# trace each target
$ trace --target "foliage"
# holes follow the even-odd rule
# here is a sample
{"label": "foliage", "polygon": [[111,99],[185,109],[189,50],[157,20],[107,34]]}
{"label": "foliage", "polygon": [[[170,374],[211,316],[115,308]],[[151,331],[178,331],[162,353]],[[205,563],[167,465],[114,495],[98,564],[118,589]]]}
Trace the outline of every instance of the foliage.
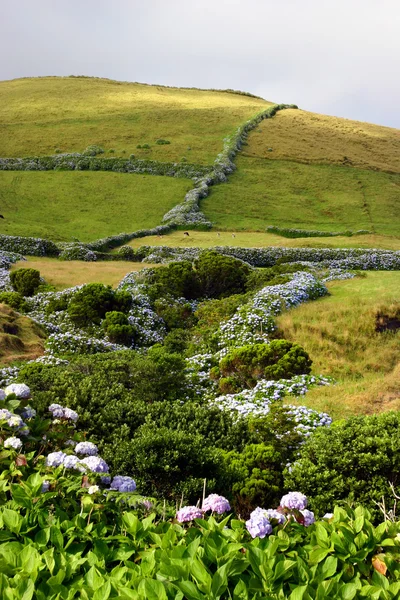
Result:
{"label": "foliage", "polygon": [[190,303],[183,301],[174,301],[167,298],[160,298],[154,302],[155,312],[162,318],[165,324],[167,331],[170,331],[174,329],[183,329],[192,327],[196,320]]}
{"label": "foliage", "polygon": [[170,294],[176,297],[184,297],[188,299],[193,299],[199,297],[200,292],[197,277],[192,267],[192,263],[188,261],[180,261],[178,262],[171,262],[168,266],[160,268],[154,271],[152,279],[157,288],[157,295],[161,294],[166,295]]}
{"label": "foliage", "polygon": [[106,313],[103,321],[102,326],[110,342],[128,346],[133,343],[134,333],[134,327],[129,324],[128,317],[122,312],[112,311]]}
{"label": "foliage", "polygon": [[41,282],[40,272],[34,269],[29,268],[24,270],[23,268],[15,270],[10,273],[10,280],[12,285],[16,292],[20,293],[23,296],[33,296],[36,292],[40,286]]}
{"label": "foliage", "polygon": [[321,513],[329,509],[333,502],[342,505],[348,502],[364,504],[370,511],[376,520],[379,516],[379,511],[375,502],[381,502],[384,496],[388,510],[393,500],[389,483],[393,484],[398,494],[400,490],[400,445],[398,433],[400,422],[400,412],[390,412],[379,415],[360,417],[352,417],[345,421],[337,422],[330,428],[323,428],[311,437],[301,449],[299,457],[285,474],[285,486],[301,488],[309,498],[311,507]]}
{"label": "foliage", "polygon": [[247,279],[251,269],[248,265],[234,258],[222,255],[213,251],[206,251],[201,254],[195,263],[196,274],[199,280],[202,297],[217,298],[234,294],[239,294],[244,292]]}
{"label": "foliage", "polygon": [[312,362],[307,353],[300,346],[286,340],[273,340],[268,344],[255,344],[233,349],[219,362],[219,368],[214,370],[213,375],[220,378],[220,388],[223,393],[227,392],[225,379],[229,379],[230,391],[236,391],[245,388],[253,387],[259,379],[274,380],[293,377],[295,375],[306,374],[310,373]]}
{"label": "foliage", "polygon": [[223,483],[232,495],[233,499],[232,505],[236,513],[243,518],[248,518],[250,512],[258,506],[271,506],[277,504],[283,487],[282,466],[282,458],[273,445],[267,445],[263,443],[245,445],[241,452],[233,451],[224,453]]}
{"label": "foliage", "polygon": [[131,296],[126,292],[122,291],[113,291],[111,287],[93,283],[85,286],[78,290],[69,303],[68,308],[68,312],[69,316],[74,323],[79,326],[86,326],[92,324],[100,324],[101,319],[105,317],[106,313],[114,310],[123,312],[127,312],[131,306],[132,300]]}
{"label": "foliage", "polygon": [[322,237],[334,237],[338,236],[349,237],[356,235],[364,235],[371,234],[371,231],[365,230],[352,231],[348,230],[340,232],[335,232],[312,230],[301,229],[291,228],[284,228],[276,226],[268,226],[266,229],[267,232],[282,236],[288,238]]}
{"label": "foliage", "polygon": [[21,293],[17,292],[0,292],[0,303],[4,303],[17,310],[25,310],[26,305],[25,302],[24,297]]}

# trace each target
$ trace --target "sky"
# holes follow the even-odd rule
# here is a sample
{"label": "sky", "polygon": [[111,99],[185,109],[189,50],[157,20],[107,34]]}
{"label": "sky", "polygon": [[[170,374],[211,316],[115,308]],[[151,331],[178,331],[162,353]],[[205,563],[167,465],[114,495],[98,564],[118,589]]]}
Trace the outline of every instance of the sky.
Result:
{"label": "sky", "polygon": [[277,103],[294,103],[307,110],[400,128],[400,0],[69,0],[0,0],[0,80],[47,75],[83,75],[105,77],[117,80],[203,88],[230,88],[248,91]]}

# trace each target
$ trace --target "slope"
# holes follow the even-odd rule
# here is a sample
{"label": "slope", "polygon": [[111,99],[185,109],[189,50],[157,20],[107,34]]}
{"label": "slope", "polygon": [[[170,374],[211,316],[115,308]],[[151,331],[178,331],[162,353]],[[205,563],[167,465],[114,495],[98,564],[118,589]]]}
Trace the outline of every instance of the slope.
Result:
{"label": "slope", "polygon": [[[185,157],[191,163],[210,164],[221,150],[223,138],[248,118],[268,107],[270,103],[260,99],[241,94],[191,89],[170,88],[84,77],[46,77],[21,79],[0,82],[0,157],[18,157],[36,155],[48,155],[57,152],[82,152],[89,144],[97,144],[116,156],[128,156],[133,152],[136,156],[165,161],[178,161]],[[157,140],[167,140],[169,144],[156,144]],[[147,144],[151,148],[136,148]]]}
{"label": "slope", "polygon": [[268,225],[309,230],[336,231],[366,229],[382,235],[399,235],[400,193],[400,133],[393,129],[288,109],[277,114],[274,118],[263,121],[249,136],[248,143],[236,160],[237,170],[225,185],[215,187],[209,197],[202,202],[202,210],[215,225],[223,229],[262,230]]}

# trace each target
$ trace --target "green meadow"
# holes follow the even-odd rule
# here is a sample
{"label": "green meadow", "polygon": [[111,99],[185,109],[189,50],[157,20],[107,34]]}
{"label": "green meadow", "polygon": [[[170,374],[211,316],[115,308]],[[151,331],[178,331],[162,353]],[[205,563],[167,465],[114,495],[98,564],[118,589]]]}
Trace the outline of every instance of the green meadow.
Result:
{"label": "green meadow", "polygon": [[229,178],[228,183],[213,187],[209,196],[201,202],[201,207],[207,218],[213,222],[216,228],[225,229],[263,231],[269,224],[282,227],[329,231],[357,230],[364,229],[380,235],[400,235],[399,225],[400,205],[400,175],[363,169],[332,165],[309,165],[287,160],[270,160],[239,155],[236,160],[237,169]]}
{"label": "green meadow", "polygon": [[160,176],[103,172],[22,172],[2,171],[0,175],[0,211],[4,218],[0,220],[0,234],[43,237],[58,241],[89,241],[120,233],[155,227],[160,223],[163,215],[181,200],[192,185],[190,180]]}

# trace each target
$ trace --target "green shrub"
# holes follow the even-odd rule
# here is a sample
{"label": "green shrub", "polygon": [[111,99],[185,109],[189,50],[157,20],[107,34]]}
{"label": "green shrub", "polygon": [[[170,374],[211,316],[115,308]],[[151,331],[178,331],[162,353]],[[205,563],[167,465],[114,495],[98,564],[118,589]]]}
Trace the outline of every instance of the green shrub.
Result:
{"label": "green shrub", "polygon": [[177,353],[182,354],[187,349],[190,338],[190,332],[186,329],[177,328],[171,331],[164,337],[163,344],[167,352]]}
{"label": "green shrub", "polygon": [[41,283],[40,271],[30,268],[26,269],[22,268],[10,272],[10,280],[13,287],[15,291],[19,293],[23,296],[31,296],[35,294]]}
{"label": "green shrub", "polygon": [[[230,391],[253,387],[259,379],[275,380],[291,378],[295,375],[306,374],[310,373],[312,362],[307,353],[302,347],[286,340],[274,340],[267,344],[255,344],[233,349],[220,361],[218,370],[213,371],[214,378],[228,378],[234,389]],[[225,388],[222,393],[228,393]],[[222,384],[226,387],[226,382]]]}
{"label": "green shrub", "polygon": [[129,346],[133,343],[134,333],[134,327],[128,323],[128,318],[124,313],[116,311],[106,312],[104,321],[102,322],[102,326],[110,342]]}
{"label": "green shrub", "polygon": [[18,292],[0,292],[0,303],[4,303],[17,310],[25,310],[26,304],[25,300],[22,294]]}
{"label": "green shrub", "polygon": [[201,293],[201,297],[218,298],[240,293],[244,292],[247,279],[251,271],[249,265],[237,259],[222,255],[214,251],[206,251],[201,254],[199,258],[195,261],[195,267],[200,286]]}
{"label": "green shrub", "polygon": [[159,268],[154,271],[153,281],[158,287],[157,295],[171,295],[177,297],[184,297],[188,299],[194,299],[199,297],[199,290],[198,281],[191,262],[185,260],[177,262],[171,262],[168,266]]}
{"label": "green shrub", "polygon": [[86,285],[75,293],[68,306],[68,313],[70,318],[77,326],[84,327],[94,324],[99,324],[107,312],[116,311],[127,312],[131,305],[132,299],[129,293],[124,291],[113,291],[111,287],[95,283]]}
{"label": "green shrub", "polygon": [[321,514],[330,510],[334,504],[361,503],[368,508],[376,519],[381,516],[376,504],[384,497],[388,511],[393,505],[393,496],[389,483],[393,484],[400,495],[400,412],[390,412],[379,415],[360,417],[353,417],[345,421],[336,423],[329,428],[322,428],[313,435],[301,449],[299,458],[285,475],[285,488],[290,489],[300,489],[309,497],[311,508]]}
{"label": "green shrub", "polygon": [[273,285],[285,283],[290,280],[290,274],[300,271],[307,271],[308,269],[303,265],[296,263],[285,263],[275,265],[269,268],[263,268],[253,269],[248,276],[246,283],[246,290],[251,291],[256,291],[268,285]]}
{"label": "green shrub", "polygon": [[279,505],[279,499],[281,495],[283,479],[282,472],[282,461],[280,453],[275,450],[273,446],[259,443],[246,445],[241,452],[232,451],[224,453],[224,465],[223,486],[226,492],[229,488],[233,500],[232,504],[235,512],[243,518],[248,518],[249,513],[258,506],[267,507]]}
{"label": "green shrub", "polygon": [[169,140],[163,139],[157,139],[156,142],[156,144],[161,145],[169,145],[171,142]]}
{"label": "green shrub", "polygon": [[160,317],[164,320],[167,330],[189,328],[193,326],[196,320],[190,303],[174,302],[165,298],[160,298],[154,302],[154,306],[155,310]]}
{"label": "green shrub", "polygon": [[146,424],[136,430],[133,440],[117,441],[114,445],[103,449],[102,453],[106,461],[118,464],[121,471],[133,473],[141,491],[145,494],[153,495],[171,501],[181,500],[182,495],[185,502],[196,502],[201,496],[205,477],[209,483],[209,488],[214,489],[216,480],[220,472],[220,452],[207,445],[203,436],[196,433],[190,433],[166,427],[159,427],[152,424]]}

